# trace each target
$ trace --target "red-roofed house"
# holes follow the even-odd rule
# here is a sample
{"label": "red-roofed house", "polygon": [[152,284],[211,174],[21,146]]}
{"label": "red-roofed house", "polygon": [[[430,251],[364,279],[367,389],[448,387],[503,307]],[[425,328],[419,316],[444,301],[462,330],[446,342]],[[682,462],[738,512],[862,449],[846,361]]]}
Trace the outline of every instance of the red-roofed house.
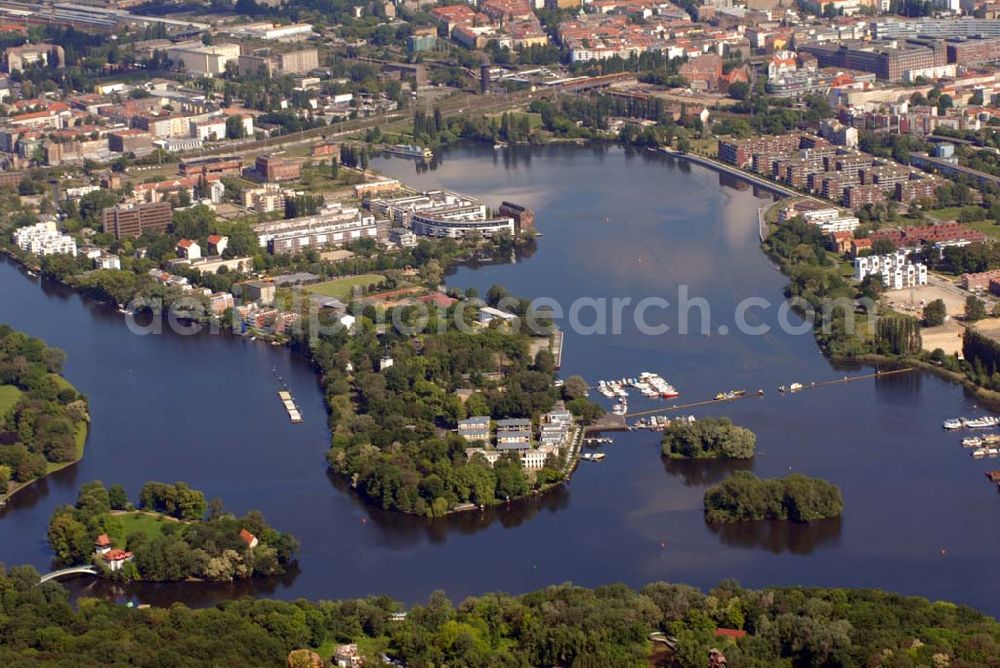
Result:
{"label": "red-roofed house", "polygon": [[719,80],[719,88],[721,92],[728,93],[730,85],[737,83],[750,83],[750,69],[746,66],[741,66],[731,70],[730,72],[722,74]]}
{"label": "red-roofed house", "polygon": [[100,534],[95,541],[95,549],[98,553],[102,554],[106,554],[110,551],[111,547],[111,542],[107,534]]}
{"label": "red-roofed house", "polygon": [[121,569],[124,564],[133,560],[133,554],[132,552],[119,549],[112,549],[103,554],[103,558],[107,564],[109,570],[113,572]]}
{"label": "red-roofed house", "polygon": [[851,241],[851,253],[853,257],[857,257],[862,253],[871,250],[873,243],[871,238],[856,238]]}
{"label": "red-roofed house", "polygon": [[239,535],[242,540],[247,544],[248,548],[252,549],[258,545],[259,541],[255,535],[244,528],[243,530],[242,528]]}
{"label": "red-roofed house", "polygon": [[717,628],[715,631],[715,637],[727,637],[737,639],[744,638],[747,634],[747,632],[743,630],[730,629],[724,628]]}
{"label": "red-roofed house", "polygon": [[183,239],[178,242],[176,249],[179,256],[191,260],[197,259],[201,258],[201,249],[199,244],[195,241],[187,239]]}
{"label": "red-roofed house", "polygon": [[460,5],[456,5],[437,7],[431,10],[430,14],[446,27],[449,36],[455,27],[461,25],[473,25],[475,18],[475,11],[465,4]]}
{"label": "red-roofed house", "polygon": [[841,254],[846,253],[851,249],[851,243],[854,239],[853,233],[849,231],[832,232],[830,236],[831,243],[836,252]]}
{"label": "red-roofed house", "polygon": [[700,89],[717,90],[722,74],[723,62],[719,56],[713,53],[709,53],[691,59],[680,67],[679,74],[692,89]]}
{"label": "red-roofed house", "polygon": [[442,308],[447,308],[454,304],[457,300],[439,292],[435,292],[418,298],[418,301],[430,306],[432,305]]}
{"label": "red-roofed house", "polygon": [[214,234],[208,236],[207,240],[208,244],[208,251],[210,255],[222,255],[226,249],[228,244],[228,237],[220,235]]}

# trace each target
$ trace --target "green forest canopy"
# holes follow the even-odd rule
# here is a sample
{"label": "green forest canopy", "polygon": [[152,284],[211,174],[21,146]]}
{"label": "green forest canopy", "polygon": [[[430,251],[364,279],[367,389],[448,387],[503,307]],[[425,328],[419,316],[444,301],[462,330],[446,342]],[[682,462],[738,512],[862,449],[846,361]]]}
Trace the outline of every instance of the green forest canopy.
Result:
{"label": "green forest canopy", "polygon": [[662,451],[664,455],[675,458],[710,458],[751,459],[755,453],[756,435],[749,429],[735,425],[729,419],[708,417],[691,422],[677,420],[671,423],[663,432]]}
{"label": "green forest canopy", "polygon": [[706,520],[710,522],[730,522],[760,520],[787,520],[806,522],[839,516],[843,509],[843,502],[840,490],[829,482],[799,474],[792,474],[784,478],[772,479],[762,479],[747,471],[738,471],[718,485],[708,489],[704,496]]}
{"label": "green forest canopy", "polygon": [[[676,664],[683,667],[704,668],[709,648],[721,647],[732,666],[950,666],[954,668],[989,665],[1000,653],[1000,623],[968,607],[871,590],[793,588],[753,591],[726,581],[706,594],[690,586],[657,582],[636,591],[619,584],[590,589],[564,584],[522,595],[486,594],[453,605],[441,591],[431,595],[426,604],[412,607],[402,621],[391,618],[404,607],[387,597],[321,602],[242,599],[195,611],[179,604],[168,608],[136,609],[97,599],[80,599],[77,609],[70,605],[65,590],[55,582],[39,586],[36,570],[23,566],[0,570],[0,666],[103,666],[113,662],[141,666],[280,666],[293,649],[322,647],[327,660],[334,644],[360,641],[362,648],[374,647],[409,666],[648,666],[650,631],[663,631],[677,640]],[[738,641],[714,636],[719,627],[746,631],[748,636]]]}
{"label": "green forest canopy", "polygon": [[5,325],[0,325],[0,443],[0,495],[6,492],[9,481],[23,483],[45,475],[52,467],[79,459],[86,434],[86,423],[89,418],[87,400],[59,375],[66,356],[61,350],[49,347],[41,340],[16,331]]}

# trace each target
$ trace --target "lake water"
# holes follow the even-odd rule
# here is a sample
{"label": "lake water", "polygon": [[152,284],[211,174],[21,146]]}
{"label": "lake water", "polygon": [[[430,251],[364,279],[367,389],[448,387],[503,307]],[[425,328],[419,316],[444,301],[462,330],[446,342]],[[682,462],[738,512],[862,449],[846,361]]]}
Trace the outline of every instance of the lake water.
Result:
{"label": "lake water", "polygon": [[[154,603],[178,600],[199,605],[242,593],[317,599],[382,593],[413,602],[440,588],[456,599],[488,590],[520,592],[567,580],[588,586],[621,580],[635,586],[662,579],[708,587],[729,576],[748,586],[787,585],[868,586],[966,602],[997,614],[1000,583],[985,576],[1000,557],[1000,498],[983,476],[991,463],[973,460],[939,424],[945,417],[977,414],[974,401],[959,387],[926,374],[904,374],[779,396],[778,384],[818,382],[871,371],[835,369],[818,351],[811,334],[787,334],[777,326],[784,279],[758,250],[756,215],[766,200],[710,171],[657,156],[611,148],[554,147],[498,152],[478,146],[451,150],[435,169],[419,171],[410,160],[376,159],[372,166],[421,188],[446,188],[482,197],[493,208],[506,199],[533,207],[542,236],[534,253],[513,263],[457,269],[448,284],[485,290],[498,281],[520,296],[552,298],[567,309],[575,298],[662,297],[676,304],[680,286],[711,305],[710,335],[701,334],[697,316],[686,335],[678,333],[676,309],[650,309],[647,319],[672,326],[665,335],[641,335],[626,308],[620,335],[567,332],[562,375],[581,374],[590,380],[660,372],[682,392],[678,402],[705,400],[721,390],[764,388],[767,396],[688,411],[698,416],[725,415],[758,433],[758,455],[751,464],[665,463],[654,432],[617,433],[602,463],[582,463],[568,486],[544,497],[489,511],[432,521],[372,510],[326,472],[324,454],[329,440],[321,394],[311,366],[288,351],[220,336],[133,336],[116,311],[27,276],[7,261],[0,262],[0,320],[67,351],[66,377],[91,399],[93,424],[84,461],[19,494],[0,514],[0,561],[49,569],[51,554],[44,539],[47,518],[57,505],[72,502],[81,482],[123,483],[133,499],[145,480],[186,481],[240,513],[256,507],[278,528],[294,533],[302,543],[299,571],[279,579],[235,585],[177,584],[120,589],[85,577],[68,583],[75,593],[115,594]],[[701,500],[705,488],[740,466],[769,477],[796,471],[829,479],[843,490],[846,509],[841,519],[806,526],[764,522],[715,529],[703,523]],[[766,299],[774,306],[750,311],[748,322],[772,327],[764,336],[737,333],[735,306],[750,296]],[[304,414],[304,424],[290,425],[276,394],[280,382],[287,382]],[[590,324],[594,312],[584,309],[580,320]],[[635,410],[657,405],[633,400]]]}

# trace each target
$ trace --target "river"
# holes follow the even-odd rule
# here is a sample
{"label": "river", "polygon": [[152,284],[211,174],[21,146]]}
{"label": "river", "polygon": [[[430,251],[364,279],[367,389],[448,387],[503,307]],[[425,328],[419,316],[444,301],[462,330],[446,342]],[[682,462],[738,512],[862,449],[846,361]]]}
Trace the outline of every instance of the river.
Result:
{"label": "river", "polygon": [[[114,310],[24,274],[8,261],[0,262],[0,320],[67,350],[66,376],[91,402],[93,421],[84,461],[19,494],[0,514],[0,561],[49,569],[51,554],[44,539],[47,518],[57,505],[71,503],[81,482],[123,483],[133,499],[145,480],[187,481],[236,512],[259,508],[273,525],[300,538],[299,570],[280,579],[228,585],[194,584],[140,585],[123,589],[85,577],[67,582],[74,594],[109,594],[158,604],[178,600],[197,606],[242,593],[309,599],[385,594],[414,602],[441,588],[455,599],[490,590],[520,592],[567,580],[589,586],[621,580],[635,586],[661,579],[709,587],[728,577],[748,586],[797,585],[876,587],[968,603],[997,614],[1000,583],[986,576],[1000,555],[997,490],[982,477],[991,464],[973,460],[939,425],[945,417],[978,413],[962,388],[927,374],[906,374],[778,396],[777,385],[827,380],[861,372],[836,370],[819,352],[811,335],[781,332],[777,310],[785,280],[758,250],[756,208],[768,201],[720,175],[661,156],[606,148],[553,147],[497,152],[476,146],[452,149],[435,169],[418,171],[410,160],[378,158],[372,166],[422,188],[448,188],[482,197],[492,207],[507,199],[533,207],[542,236],[534,253],[513,263],[458,268],[448,284],[485,291],[498,281],[517,295],[552,298],[567,308],[574,298],[663,297],[675,303],[680,284],[711,305],[711,335],[678,332],[676,312],[651,309],[647,318],[672,325],[666,335],[641,335],[627,313],[620,334],[567,333],[563,375],[579,373],[591,380],[658,371],[681,390],[681,401],[704,399],[728,388],[766,389],[766,397],[699,408],[694,415],[726,415],[758,433],[758,455],[751,464],[664,463],[655,433],[617,433],[602,463],[582,463],[568,486],[543,497],[490,511],[430,521],[367,508],[325,470],[323,457],[329,438],[317,379],[307,362],[287,351],[224,336],[132,335]],[[767,522],[721,528],[705,526],[700,505],[704,489],[738,466],[768,477],[795,471],[826,478],[842,487],[846,509],[841,519],[806,526]],[[772,329],[759,337],[736,331],[736,303],[748,297],[766,298],[774,307],[752,310],[746,320]],[[302,425],[290,425],[276,394],[280,382],[287,382],[305,416]],[[633,401],[633,410],[656,405]]]}

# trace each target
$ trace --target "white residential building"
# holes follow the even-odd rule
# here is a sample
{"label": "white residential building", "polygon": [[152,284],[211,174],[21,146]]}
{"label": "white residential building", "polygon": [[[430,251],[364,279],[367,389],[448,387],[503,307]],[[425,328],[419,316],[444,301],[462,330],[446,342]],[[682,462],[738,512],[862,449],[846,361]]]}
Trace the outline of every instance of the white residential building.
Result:
{"label": "white residential building", "polygon": [[921,263],[913,263],[907,255],[903,253],[890,254],[859,257],[855,259],[855,279],[860,281],[871,275],[878,275],[887,289],[900,289],[928,284],[927,266]]}
{"label": "white residential building", "polygon": [[108,270],[121,270],[121,261],[119,255],[103,252],[94,260],[97,268]]}
{"label": "white residential building", "polygon": [[800,215],[807,222],[818,224],[836,219],[840,216],[840,211],[836,207],[824,205],[811,200],[803,200],[805,201],[795,202],[779,211],[779,215],[778,222],[783,224]]}
{"label": "white residential building", "polygon": [[859,227],[860,223],[859,218],[848,216],[836,218],[832,220],[822,222],[817,224],[824,233],[829,234],[837,232],[853,232]]}
{"label": "white residential building", "polygon": [[294,191],[283,188],[275,183],[266,183],[259,187],[244,190],[244,207],[256,213],[269,213],[275,211],[283,211],[286,197],[294,197]]}
{"label": "white residential building", "polygon": [[58,231],[55,222],[47,221],[14,230],[13,236],[15,244],[23,250],[40,256],[58,254],[68,254],[75,257],[77,253],[77,244],[70,236],[62,234]]}
{"label": "white residential building", "polygon": [[544,467],[547,457],[547,453],[539,449],[529,449],[519,453],[521,464],[524,469],[533,470],[537,470]]}
{"label": "white residential building", "polygon": [[240,44],[223,44],[207,46],[199,42],[178,43],[167,49],[167,58],[189,74],[202,75],[209,77],[222,74],[226,71],[226,66],[230,61],[234,62],[238,61],[240,50]]}
{"label": "white residential building", "polygon": [[356,208],[344,207],[339,203],[327,204],[317,215],[257,224],[253,226],[260,245],[266,248],[273,254],[280,254],[296,252],[308,247],[342,246],[349,242],[364,238],[374,238],[378,235],[374,216],[365,214]]}
{"label": "white residential building", "polygon": [[203,141],[203,142],[208,140],[217,141],[226,139],[227,135],[226,120],[224,117],[216,117],[211,119],[196,121],[193,120],[189,122],[190,137]]}

